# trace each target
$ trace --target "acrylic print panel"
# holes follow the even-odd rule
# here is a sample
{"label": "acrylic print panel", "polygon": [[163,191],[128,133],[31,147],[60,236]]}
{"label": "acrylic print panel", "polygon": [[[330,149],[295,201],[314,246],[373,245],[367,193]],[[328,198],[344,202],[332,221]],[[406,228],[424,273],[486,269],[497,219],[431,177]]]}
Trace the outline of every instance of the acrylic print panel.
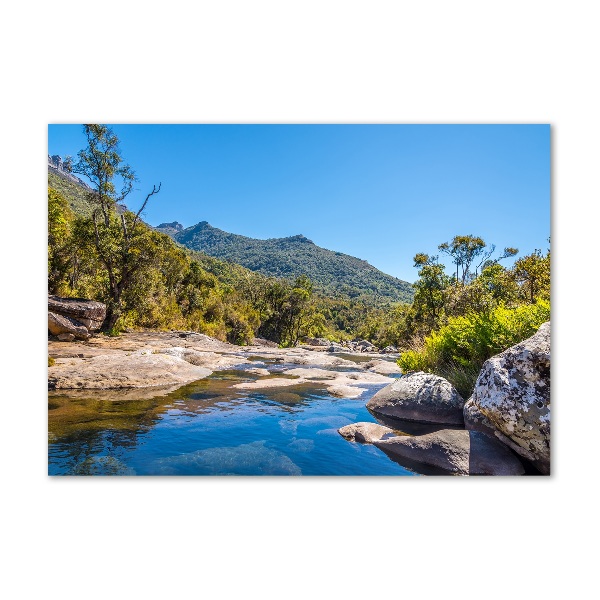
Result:
{"label": "acrylic print panel", "polygon": [[534,475],[550,473],[550,126],[540,125],[50,125],[48,131],[49,475],[388,475]]}

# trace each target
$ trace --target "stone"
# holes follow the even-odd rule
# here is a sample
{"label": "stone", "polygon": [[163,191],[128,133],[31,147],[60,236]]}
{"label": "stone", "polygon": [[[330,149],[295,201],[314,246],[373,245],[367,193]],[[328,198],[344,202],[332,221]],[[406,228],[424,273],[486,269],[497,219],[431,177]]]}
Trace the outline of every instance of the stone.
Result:
{"label": "stone", "polygon": [[255,337],[252,342],[252,345],[256,345],[261,346],[276,348],[278,347],[278,344],[272,341],[264,339],[265,338],[257,338]]}
{"label": "stone", "polygon": [[497,431],[508,439],[519,454],[528,460],[543,474],[550,474],[550,322],[545,322],[533,336],[495,356],[485,362],[477,380],[472,397],[472,403]]}
{"label": "stone", "polygon": [[64,342],[71,342],[75,340],[76,339],[74,334],[68,333],[61,333],[57,335],[58,340]]}
{"label": "stone", "polygon": [[526,472],[519,459],[502,443],[489,435],[476,431],[444,429],[433,433],[419,436],[400,436],[374,441],[374,445],[402,464],[402,460],[432,466],[457,475],[522,475]]}
{"label": "stone", "polygon": [[453,425],[463,425],[464,421],[463,414],[464,400],[452,385],[446,380],[438,376],[422,372],[418,372],[401,377],[375,394],[367,404],[367,408],[376,415],[412,421]]}
{"label": "stone", "polygon": [[395,362],[391,362],[386,360],[373,360],[364,364],[365,368],[372,372],[384,375],[397,374],[401,374],[401,369]]}
{"label": "stone", "polygon": [[346,348],[338,344],[331,344],[328,349],[327,351],[330,352],[345,352],[346,350]]}
{"label": "stone", "polygon": [[106,305],[100,302],[78,298],[66,298],[55,296],[48,296],[48,310],[54,313],[77,320],[82,325],[91,331],[99,330],[106,316]]}
{"label": "stone", "polygon": [[360,422],[345,426],[339,429],[338,428],[338,433],[347,440],[349,441],[367,444],[371,444],[382,439],[387,436],[395,436],[396,434],[393,429],[384,426],[377,423],[367,422]]}
{"label": "stone", "polygon": [[389,345],[382,350],[382,353],[398,353],[398,349],[394,346],[393,345]]}
{"label": "stone", "polygon": [[319,346],[326,347],[330,346],[331,342],[330,341],[325,339],[326,338],[319,338],[305,337],[302,339],[302,343],[307,345],[314,346]]}
{"label": "stone", "polygon": [[496,430],[490,421],[485,417],[474,403],[472,397],[465,403],[463,410],[463,416],[466,430],[479,431],[494,436],[496,431]]}
{"label": "stone", "polygon": [[131,354],[121,354],[99,355],[85,360],[62,361],[53,368],[49,383],[50,389],[127,389],[143,387],[181,385],[207,377],[213,372],[206,368],[193,365],[182,359],[175,356],[138,351]]}
{"label": "stone", "polygon": [[48,311],[48,329],[52,335],[57,336],[64,333],[71,334],[78,339],[87,340],[90,336],[90,335],[86,327],[74,319],[64,316]]}

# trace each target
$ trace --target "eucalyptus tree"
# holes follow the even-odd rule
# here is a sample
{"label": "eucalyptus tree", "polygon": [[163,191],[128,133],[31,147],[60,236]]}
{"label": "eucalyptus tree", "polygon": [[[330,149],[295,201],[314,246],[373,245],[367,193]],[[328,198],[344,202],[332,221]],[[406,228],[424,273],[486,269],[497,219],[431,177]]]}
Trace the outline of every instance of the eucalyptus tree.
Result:
{"label": "eucalyptus tree", "polygon": [[[459,235],[453,237],[452,242],[445,242],[439,245],[438,249],[452,258],[452,262],[456,265],[456,281],[460,281],[463,286],[474,276],[476,277],[482,268],[496,264],[501,260],[514,256],[518,253],[518,249],[509,247],[505,248],[501,256],[494,259],[491,258],[497,248],[492,243],[489,247],[481,237],[470,235]],[[474,265],[475,273],[471,270]]]}
{"label": "eucalyptus tree", "polygon": [[119,139],[107,125],[88,124],[83,127],[88,145],[77,154],[78,162],[68,161],[72,171],[87,177],[93,187],[88,198],[93,207],[92,217],[81,231],[88,235],[99,260],[105,269],[107,280],[107,316],[104,326],[107,330],[113,330],[122,311],[122,300],[124,293],[128,291],[141,271],[152,264],[159,252],[157,235],[139,219],[151,197],[160,191],[161,184],[152,187],[137,213],[131,212],[121,205],[133,190],[133,185],[136,180],[135,174],[131,167],[124,162],[119,146]]}

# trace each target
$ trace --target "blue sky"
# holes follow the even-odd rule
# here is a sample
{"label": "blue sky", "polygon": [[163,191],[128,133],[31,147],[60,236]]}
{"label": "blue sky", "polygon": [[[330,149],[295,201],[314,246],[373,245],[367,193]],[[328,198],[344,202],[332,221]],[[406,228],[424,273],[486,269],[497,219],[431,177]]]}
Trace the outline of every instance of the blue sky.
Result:
{"label": "blue sky", "polygon": [[[437,254],[437,246],[458,234],[477,234],[500,250],[507,245],[519,248],[521,257],[537,248],[547,249],[550,232],[550,127],[546,125],[111,125],[121,142],[122,157],[133,167],[139,180],[127,206],[137,209],[154,184],[162,183],[161,194],[152,198],[144,217],[152,226],[167,221],[178,221],[186,227],[203,221],[227,231],[259,239],[303,234],[318,245],[364,259],[382,271],[411,282],[418,277],[411,258],[418,252]],[[86,145],[81,125],[49,125],[48,154],[74,155]]]}

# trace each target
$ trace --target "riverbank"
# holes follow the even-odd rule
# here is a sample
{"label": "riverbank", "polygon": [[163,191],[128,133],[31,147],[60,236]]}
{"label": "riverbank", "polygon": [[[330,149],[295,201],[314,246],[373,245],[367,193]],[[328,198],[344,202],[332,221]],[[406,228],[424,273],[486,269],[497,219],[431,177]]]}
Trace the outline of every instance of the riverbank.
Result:
{"label": "riverbank", "polygon": [[[253,382],[240,385],[257,389],[297,386],[310,381],[321,384],[334,396],[348,398],[359,398],[365,390],[364,385],[390,383],[400,371],[389,355],[357,353],[355,358],[351,353],[346,353],[344,358],[311,346],[301,346],[293,348],[279,348],[261,344],[240,347],[195,332],[178,332],[143,331],[126,333],[116,337],[96,335],[85,341],[62,342],[50,339],[48,343],[48,353],[55,363],[48,368],[48,385],[50,390],[60,390],[62,394],[79,393],[89,390],[95,394],[113,390],[126,390],[133,400],[176,389],[185,384],[205,378],[215,372],[227,370],[254,371],[259,377]],[[268,363],[284,363],[289,366],[275,375],[264,367]]]}

